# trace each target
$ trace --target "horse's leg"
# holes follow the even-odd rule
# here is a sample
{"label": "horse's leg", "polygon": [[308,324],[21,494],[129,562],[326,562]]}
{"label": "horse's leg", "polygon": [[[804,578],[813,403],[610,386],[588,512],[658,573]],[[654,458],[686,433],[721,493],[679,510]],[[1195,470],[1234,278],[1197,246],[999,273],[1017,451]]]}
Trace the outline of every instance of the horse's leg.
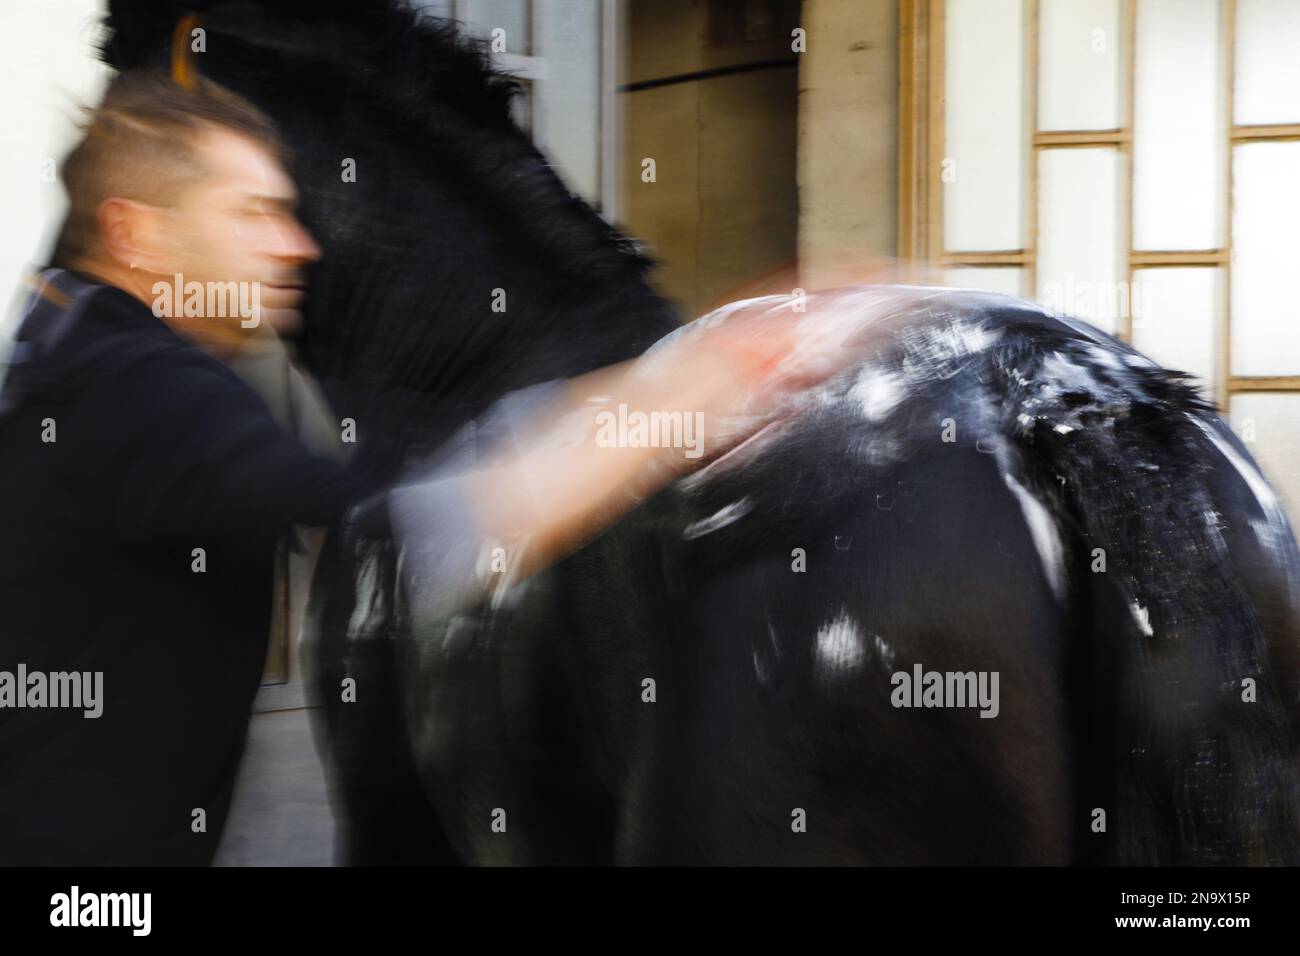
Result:
{"label": "horse's leg", "polygon": [[406,727],[422,783],[459,857],[467,863],[491,865],[589,865],[610,863],[613,805],[608,788],[594,774],[589,743],[592,728],[573,635],[552,574],[543,572],[509,594],[503,607],[480,607],[425,626],[399,647],[400,680],[405,700]]}
{"label": "horse's leg", "polygon": [[391,556],[378,546],[367,555],[340,552],[337,534],[331,533],[323,548],[314,581],[304,654],[314,669],[313,680],[320,696],[321,712],[313,727],[326,769],[338,838],[338,859],[348,865],[449,865],[459,862],[420,781],[409,744],[396,659],[391,608]]}
{"label": "horse's leg", "polygon": [[[1067,650],[1067,611],[1047,581],[1063,574],[1051,527],[1040,527],[1037,544],[1026,517],[1026,503],[1005,483],[995,458],[966,446],[936,444],[936,449],[878,473],[858,505],[829,525],[810,519],[806,532],[767,538],[748,558],[737,553],[724,572],[709,571],[704,550],[738,548],[722,533],[685,543],[668,559],[670,600],[682,607],[654,665],[659,701],[645,710],[621,828],[621,860],[657,863],[1057,863],[1071,860],[1074,817],[1070,721],[1062,684]],[[998,674],[997,715],[983,718],[979,706],[956,709],[893,706],[894,673],[912,674],[915,664],[928,671]],[[795,548],[806,549],[806,572],[793,571]]]}

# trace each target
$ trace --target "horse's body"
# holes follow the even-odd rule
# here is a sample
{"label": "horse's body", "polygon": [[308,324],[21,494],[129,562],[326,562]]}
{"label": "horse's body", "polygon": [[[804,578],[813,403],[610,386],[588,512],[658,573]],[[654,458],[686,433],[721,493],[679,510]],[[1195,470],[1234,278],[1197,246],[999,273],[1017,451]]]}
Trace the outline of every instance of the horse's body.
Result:
{"label": "horse's body", "polygon": [[[1005,297],[934,291],[885,316],[873,359],[806,396],[795,416],[656,498],[576,555],[489,606],[431,624],[406,617],[388,542],[333,543],[317,578],[315,651],[352,859],[363,862],[1300,862],[1300,660],[1300,555],[1275,500],[1239,443],[1181,380],[1109,338]],[[671,312],[643,283],[644,262],[566,191],[509,120],[494,81],[442,31],[416,30],[407,15],[304,3],[297,29],[246,6],[213,4],[202,70],[266,108],[298,147],[304,219],[327,251],[308,303],[306,357],[390,474],[511,389],[634,356],[672,327]],[[996,717],[972,707],[902,707],[894,674],[926,671],[998,675]],[[175,10],[115,4],[114,66],[164,63]],[[357,703],[338,702],[341,677],[357,679]],[[338,164],[357,159],[357,184],[341,183]],[[494,288],[507,289],[507,314],[490,311]],[[879,292],[862,290],[862,308],[875,308]]]}
{"label": "horse's body", "polygon": [[[1179,379],[1109,338],[1002,297],[937,291],[890,333],[873,362],[817,391],[795,425],[724,457],[498,607],[419,627],[385,607],[338,647],[327,687],[375,659],[357,651],[391,635],[405,705],[391,732],[407,731],[428,808],[442,821],[456,859],[479,862],[1276,862],[1295,859],[1296,550],[1276,502],[1234,437]],[[985,720],[976,708],[894,707],[892,674],[922,670],[999,674],[999,712]],[[401,792],[388,752],[379,761],[355,752],[358,803],[380,810],[363,837],[382,858],[409,827],[371,786]],[[337,578],[321,589],[337,636],[356,615],[353,589]],[[1243,678],[1258,683],[1257,701],[1243,701]],[[344,734],[355,741],[385,739],[372,730]],[[496,810],[506,811],[506,833],[491,829]],[[336,706],[341,728],[360,714]],[[394,593],[371,582],[363,598]]]}

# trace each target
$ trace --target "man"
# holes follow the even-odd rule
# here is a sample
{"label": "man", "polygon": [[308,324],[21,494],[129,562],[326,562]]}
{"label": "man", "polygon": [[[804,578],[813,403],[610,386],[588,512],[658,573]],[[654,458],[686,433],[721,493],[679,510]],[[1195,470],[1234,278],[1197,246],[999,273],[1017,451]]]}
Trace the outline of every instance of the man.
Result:
{"label": "man", "polygon": [[[265,327],[291,327],[304,292],[303,270],[320,252],[293,214],[295,195],[274,128],[251,104],[207,82],[188,92],[157,76],[119,76],[62,168],[70,206],[53,262],[19,332],[19,353],[0,398],[0,600],[5,616],[0,652],[0,863],[206,864],[222,831],[265,651],[275,541],[291,524],[327,525],[347,515],[391,515],[410,540],[416,606],[432,614],[478,598],[485,587],[473,567],[483,541],[500,542],[512,556],[512,581],[558,558],[662,484],[702,461],[670,448],[603,447],[591,440],[593,416],[613,405],[703,413],[711,452],[752,432],[781,388],[774,367],[788,373],[792,342],[778,329],[755,321],[691,336],[658,351],[655,362],[608,370],[550,389],[552,412],[534,418],[526,439],[471,476],[440,475],[377,500],[364,478],[307,448],[276,425],[265,403],[227,367]],[[795,377],[827,374],[804,363]]]}

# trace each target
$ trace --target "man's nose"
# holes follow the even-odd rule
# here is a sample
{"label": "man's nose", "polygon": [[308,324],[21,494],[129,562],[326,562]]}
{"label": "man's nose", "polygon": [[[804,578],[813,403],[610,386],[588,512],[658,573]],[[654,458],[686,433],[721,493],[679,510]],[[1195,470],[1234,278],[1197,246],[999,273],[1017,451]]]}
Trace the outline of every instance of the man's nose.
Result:
{"label": "man's nose", "polygon": [[295,262],[316,262],[321,256],[321,249],[306,228],[295,218],[289,218],[286,224],[277,231],[280,247],[274,251],[277,257],[291,260]]}

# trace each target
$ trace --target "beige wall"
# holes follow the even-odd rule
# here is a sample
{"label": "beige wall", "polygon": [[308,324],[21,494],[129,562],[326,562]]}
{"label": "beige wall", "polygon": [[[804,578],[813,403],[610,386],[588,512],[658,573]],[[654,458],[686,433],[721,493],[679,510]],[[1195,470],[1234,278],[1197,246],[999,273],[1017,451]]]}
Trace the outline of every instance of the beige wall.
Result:
{"label": "beige wall", "polygon": [[798,155],[800,279],[808,288],[835,282],[832,273],[843,267],[842,258],[872,255],[897,255],[898,0],[806,0],[802,7],[808,47],[800,62],[800,89],[798,105]]}
{"label": "beige wall", "polygon": [[[810,288],[842,281],[845,270],[873,257],[897,255],[898,125],[898,0],[811,0],[785,6],[788,22],[779,24],[771,41],[717,44],[709,34],[709,4],[703,0],[631,0],[627,12],[623,83],[634,83],[715,68],[790,56],[789,25],[798,24],[806,30],[806,52],[797,56],[798,70],[772,69],[688,81],[620,94],[625,141],[620,183],[624,225],[661,260],[656,285],[692,315],[739,293],[799,257],[799,283]],[[641,183],[641,160],[655,158],[657,182]]]}
{"label": "beige wall", "polygon": [[[619,94],[625,140],[620,177],[622,224],[661,261],[654,280],[661,291],[678,302],[687,317],[696,315],[757,275],[788,262],[795,256],[797,232],[796,139],[797,69],[785,67],[695,79]],[[789,26],[777,23],[771,39],[718,43],[710,33],[709,4],[701,0],[632,0],[627,7],[623,84],[674,77],[694,72],[791,56]],[[641,182],[642,159],[655,159],[657,180],[652,183]],[[797,22],[798,3],[784,3],[790,25]]]}

